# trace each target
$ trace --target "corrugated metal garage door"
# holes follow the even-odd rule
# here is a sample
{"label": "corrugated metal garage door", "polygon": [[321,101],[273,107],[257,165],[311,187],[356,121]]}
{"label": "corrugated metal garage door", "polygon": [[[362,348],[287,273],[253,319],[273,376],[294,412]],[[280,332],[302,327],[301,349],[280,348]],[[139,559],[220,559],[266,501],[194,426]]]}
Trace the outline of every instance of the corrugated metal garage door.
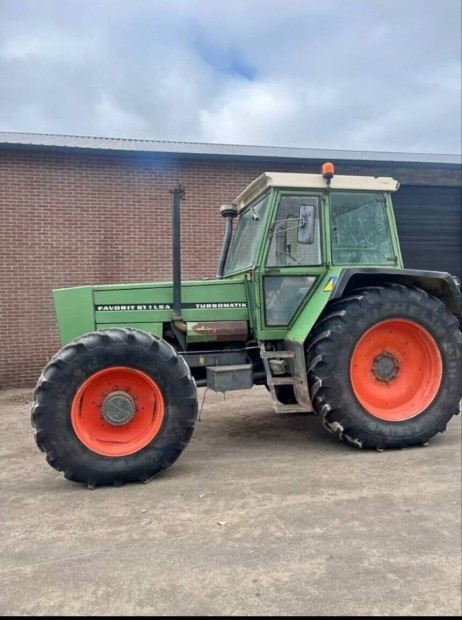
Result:
{"label": "corrugated metal garage door", "polygon": [[444,271],[462,278],[462,188],[458,187],[412,186],[404,185],[392,196],[403,257],[404,266],[408,268]]}

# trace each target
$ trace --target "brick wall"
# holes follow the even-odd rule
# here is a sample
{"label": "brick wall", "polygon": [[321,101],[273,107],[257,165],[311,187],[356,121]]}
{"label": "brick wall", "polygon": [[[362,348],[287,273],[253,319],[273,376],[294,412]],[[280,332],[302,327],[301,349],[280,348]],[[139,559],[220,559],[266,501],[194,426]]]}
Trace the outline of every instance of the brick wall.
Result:
{"label": "brick wall", "polygon": [[[179,180],[186,187],[186,200],[182,205],[182,258],[184,279],[215,275],[224,227],[217,207],[236,196],[249,182],[266,169],[310,172],[319,171],[319,162],[280,164],[189,160],[135,153],[88,153],[3,150],[0,155],[0,387],[34,385],[46,360],[60,347],[50,292],[54,288],[86,284],[136,282],[171,279],[171,198],[169,191]],[[374,171],[369,167],[337,166],[337,173],[392,175],[404,182],[431,183],[431,175],[426,171],[380,167]],[[446,174],[446,184],[452,184],[452,175],[439,171],[439,185]]]}

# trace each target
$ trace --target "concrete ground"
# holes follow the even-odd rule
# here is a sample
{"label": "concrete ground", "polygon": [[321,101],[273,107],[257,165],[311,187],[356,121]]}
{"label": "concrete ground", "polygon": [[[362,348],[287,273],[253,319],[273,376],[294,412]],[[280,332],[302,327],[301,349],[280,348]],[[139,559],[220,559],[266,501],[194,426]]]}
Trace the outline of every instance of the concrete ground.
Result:
{"label": "concrete ground", "polygon": [[0,447],[0,615],[461,615],[461,418],[453,418],[446,433],[435,438],[428,447],[381,453],[362,451],[343,445],[324,431],[316,417],[297,414],[274,414],[265,388],[256,388],[223,396],[207,391],[202,417],[188,448],[170,470],[147,485],[135,484],[92,491],[68,481],[46,464],[44,455],[37,450],[29,420],[30,390],[0,391],[1,442]]}

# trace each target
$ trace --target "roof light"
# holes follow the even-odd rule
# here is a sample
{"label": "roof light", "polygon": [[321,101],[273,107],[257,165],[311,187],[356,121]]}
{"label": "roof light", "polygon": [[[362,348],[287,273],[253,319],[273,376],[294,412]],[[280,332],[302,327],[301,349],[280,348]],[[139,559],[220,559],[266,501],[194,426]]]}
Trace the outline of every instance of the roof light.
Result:
{"label": "roof light", "polygon": [[326,182],[329,187],[332,177],[333,179],[334,173],[334,167],[333,163],[329,162],[325,162],[322,166],[322,176],[326,181]]}

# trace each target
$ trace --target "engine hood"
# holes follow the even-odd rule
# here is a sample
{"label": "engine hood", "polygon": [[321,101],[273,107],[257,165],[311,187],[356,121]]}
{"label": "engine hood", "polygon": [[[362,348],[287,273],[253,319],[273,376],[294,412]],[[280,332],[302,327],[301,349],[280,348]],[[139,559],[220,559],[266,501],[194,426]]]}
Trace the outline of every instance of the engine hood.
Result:
{"label": "engine hood", "polygon": [[[62,343],[66,343],[85,332],[115,326],[136,327],[162,336],[162,324],[171,321],[173,314],[173,282],[158,282],[78,287],[54,290],[53,294],[59,329]],[[248,321],[248,310],[244,277],[193,281],[183,281],[181,286],[182,308],[181,312],[183,321],[192,323],[214,321]]]}

